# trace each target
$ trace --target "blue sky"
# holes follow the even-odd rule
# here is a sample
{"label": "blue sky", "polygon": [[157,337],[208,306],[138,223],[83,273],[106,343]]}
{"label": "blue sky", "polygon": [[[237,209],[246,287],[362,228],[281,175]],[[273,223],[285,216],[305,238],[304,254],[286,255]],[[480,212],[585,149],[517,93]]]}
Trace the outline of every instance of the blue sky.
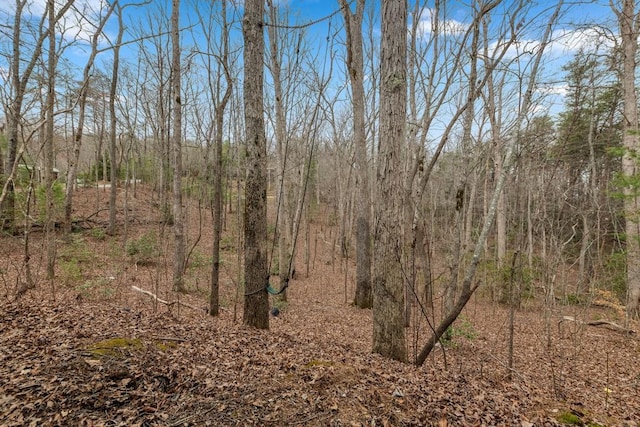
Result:
{"label": "blue sky", "polygon": [[[579,46],[586,46],[594,30],[575,29],[577,25],[589,26],[596,22],[615,32],[615,26],[608,0],[567,3],[567,12],[561,19],[554,34],[557,40],[551,48],[545,61],[547,66],[545,78],[548,92],[555,94],[548,102],[550,111],[555,112],[561,108],[564,90],[560,81],[562,77],[560,67],[570,59]],[[66,55],[71,64],[76,63],[78,76],[88,54],[88,43],[94,26],[81,16],[81,11],[94,19],[97,11],[104,7],[106,0],[77,0],[65,23],[65,40],[70,41],[74,36],[83,41],[70,47]],[[171,2],[153,0],[150,4],[127,8],[125,12],[126,40],[130,40],[146,30],[142,28],[152,22],[157,32],[164,25],[166,29]],[[289,10],[289,25],[305,24],[333,14],[339,8],[337,0],[274,0],[280,7]],[[327,36],[335,36],[334,42],[339,43],[345,38],[342,33],[343,19],[340,13],[336,13],[329,19],[324,20],[305,29],[312,50],[321,51],[327,48]],[[538,25],[531,26],[531,33],[524,36],[519,47],[534,46],[544,24],[544,14],[555,2],[539,1],[534,3],[529,15],[537,18]],[[452,28],[463,27],[469,22],[468,1],[443,1],[447,9],[447,19]],[[187,28],[196,21],[194,9],[205,10],[212,0],[182,0],[182,26]],[[117,23],[113,15],[105,30],[106,37],[100,38],[100,47],[107,48],[110,40],[114,40],[117,32]],[[10,22],[13,0],[0,0],[0,22]],[[29,9],[35,18],[42,15],[46,0],[32,0]],[[122,57],[130,61],[135,61],[137,54],[135,45],[127,45],[121,50]],[[108,73],[111,56],[108,50],[99,56],[96,63]],[[182,37],[185,50],[198,41],[200,36],[185,32]],[[236,23],[233,44],[237,47],[241,45],[241,34],[238,21]],[[236,19],[241,19],[242,4],[237,0]],[[368,2],[377,13],[381,1]],[[422,28],[428,31],[428,13],[424,13],[425,23]],[[0,74],[5,66],[0,57]],[[335,50],[343,49],[338,45],[334,45]],[[343,67],[339,56],[338,67]],[[131,4],[137,0],[125,0]],[[5,43],[3,49],[9,47]],[[55,0],[59,3],[65,0]],[[377,26],[374,30],[379,33]]]}

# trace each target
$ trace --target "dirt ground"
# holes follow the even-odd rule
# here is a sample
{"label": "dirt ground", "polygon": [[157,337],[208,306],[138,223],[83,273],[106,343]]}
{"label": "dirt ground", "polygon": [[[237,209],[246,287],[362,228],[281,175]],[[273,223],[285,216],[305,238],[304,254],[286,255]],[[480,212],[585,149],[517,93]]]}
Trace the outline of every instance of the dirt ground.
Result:
{"label": "dirt ground", "polygon": [[[610,325],[586,325],[603,319],[623,326],[624,319],[616,305],[544,305],[538,295],[515,313],[513,371],[508,369],[509,310],[488,300],[486,291],[474,297],[454,326],[454,338],[437,348],[421,367],[391,361],[371,353],[372,312],[352,307],[354,262],[344,263],[332,248],[335,231],[317,215],[309,231],[309,276],[304,256],[305,236],[301,237],[296,277],[290,284],[287,303],[278,303],[280,314],[270,319],[270,331],[258,331],[242,326],[242,292],[237,290],[237,261],[236,212],[229,213],[222,243],[221,315],[214,319],[206,314],[211,252],[211,214],[189,200],[188,223],[190,252],[186,295],[171,292],[171,227],[161,227],[157,198],[143,185],[127,198],[125,227],[124,192],[120,192],[119,235],[106,236],[108,189],[81,189],[77,194],[78,229],[69,240],[58,235],[58,260],[55,280],[45,280],[42,235],[37,229],[31,235],[31,266],[38,287],[17,298],[16,291],[24,280],[22,236],[0,237],[0,425],[5,426],[219,426],[247,425],[364,426],[546,426],[565,425],[638,426],[640,422],[640,341],[637,334],[612,329]],[[417,316],[406,330],[409,355],[414,355],[428,340],[428,323]],[[134,290],[133,286],[152,293],[170,304],[155,303],[152,297]],[[137,255],[125,242],[125,237],[139,245]]]}

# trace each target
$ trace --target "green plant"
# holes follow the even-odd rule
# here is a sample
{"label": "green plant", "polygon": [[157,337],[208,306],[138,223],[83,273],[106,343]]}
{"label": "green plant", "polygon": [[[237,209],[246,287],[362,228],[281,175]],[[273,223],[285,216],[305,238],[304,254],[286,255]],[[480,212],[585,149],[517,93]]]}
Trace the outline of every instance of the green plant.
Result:
{"label": "green plant", "polygon": [[196,269],[208,265],[211,261],[210,257],[205,256],[202,252],[195,250],[191,254],[189,258],[189,268]]}
{"label": "green plant", "polygon": [[106,239],[106,233],[104,229],[102,228],[92,228],[90,232],[90,234],[93,238],[97,240],[102,241]]}
{"label": "green plant", "polygon": [[220,250],[228,251],[232,251],[235,250],[236,242],[236,240],[234,236],[222,236],[220,240]]}
{"label": "green plant", "polygon": [[580,295],[575,293],[571,293],[566,295],[565,302],[566,305],[579,305],[583,304],[583,297]]}
{"label": "green plant", "polygon": [[94,261],[95,257],[94,253],[90,249],[87,245],[83,237],[75,234],[71,235],[71,239],[62,246],[59,252],[60,259],[64,261],[70,261],[74,260],[81,263],[88,263]]}
{"label": "green plant", "polygon": [[583,422],[580,417],[575,414],[571,412],[565,412],[561,414],[557,418],[560,423],[567,425],[583,425]]}
{"label": "green plant", "polygon": [[62,271],[61,280],[65,286],[69,286],[74,284],[78,282],[82,279],[83,275],[79,265],[78,260],[73,259],[66,261],[61,261],[59,264]]}
{"label": "green plant", "polygon": [[463,338],[468,340],[472,340],[477,337],[477,333],[475,329],[469,320],[465,316],[461,316],[455,324],[450,326],[441,337],[440,342],[445,346],[451,347],[455,347],[459,338]]}
{"label": "green plant", "polygon": [[140,265],[153,263],[159,254],[157,239],[154,233],[149,232],[136,239],[129,240],[126,245],[126,254],[132,259],[134,263]]}
{"label": "green plant", "polygon": [[63,284],[67,286],[75,285],[83,279],[82,264],[89,264],[95,260],[95,255],[86,244],[85,240],[80,235],[72,234],[69,241],[60,247],[59,254],[59,265],[62,272],[61,277]]}
{"label": "green plant", "polygon": [[498,266],[497,260],[488,260],[480,265],[479,272],[490,285],[491,290],[491,294],[500,304],[510,304],[511,298],[511,292],[514,292],[516,306],[519,306],[522,301],[534,298],[534,282],[540,278],[541,274],[540,259],[534,259],[534,263],[532,267],[524,266],[521,260],[516,259],[516,265],[512,272],[512,262],[514,254],[510,253],[505,256],[505,260],[502,266]]}
{"label": "green plant", "polygon": [[[59,181],[54,181],[52,185],[53,199],[53,216],[54,218],[62,216],[65,196],[64,187]],[[36,204],[40,220],[44,221],[46,217],[46,208],[47,204],[46,195],[46,187],[43,185],[39,185],[36,190]]]}
{"label": "green plant", "polygon": [[114,295],[115,291],[111,285],[111,280],[106,278],[98,278],[89,280],[75,287],[75,290],[78,291],[83,298],[91,299],[96,298],[109,298]]}

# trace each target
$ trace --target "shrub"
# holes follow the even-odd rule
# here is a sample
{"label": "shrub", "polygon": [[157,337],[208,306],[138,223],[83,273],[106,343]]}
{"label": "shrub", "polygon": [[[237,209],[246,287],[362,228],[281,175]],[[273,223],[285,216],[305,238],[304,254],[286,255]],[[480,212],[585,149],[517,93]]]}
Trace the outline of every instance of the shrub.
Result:
{"label": "shrub", "polygon": [[157,239],[154,233],[148,232],[137,239],[129,240],[126,245],[126,254],[132,259],[135,264],[152,264],[155,260],[159,253],[157,242]]}

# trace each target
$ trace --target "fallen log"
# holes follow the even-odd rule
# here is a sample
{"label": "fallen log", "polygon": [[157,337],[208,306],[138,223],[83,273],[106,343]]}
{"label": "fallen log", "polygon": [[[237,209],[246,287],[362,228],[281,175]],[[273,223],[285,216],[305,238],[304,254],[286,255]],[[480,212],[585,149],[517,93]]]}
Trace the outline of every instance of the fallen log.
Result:
{"label": "fallen log", "polygon": [[571,316],[564,316],[559,322],[559,327],[562,322],[567,321],[576,323],[580,325],[594,326],[595,327],[602,326],[615,331],[633,334],[636,332],[631,329],[626,328],[622,326],[610,321],[602,320],[589,321],[587,322],[578,320]]}

